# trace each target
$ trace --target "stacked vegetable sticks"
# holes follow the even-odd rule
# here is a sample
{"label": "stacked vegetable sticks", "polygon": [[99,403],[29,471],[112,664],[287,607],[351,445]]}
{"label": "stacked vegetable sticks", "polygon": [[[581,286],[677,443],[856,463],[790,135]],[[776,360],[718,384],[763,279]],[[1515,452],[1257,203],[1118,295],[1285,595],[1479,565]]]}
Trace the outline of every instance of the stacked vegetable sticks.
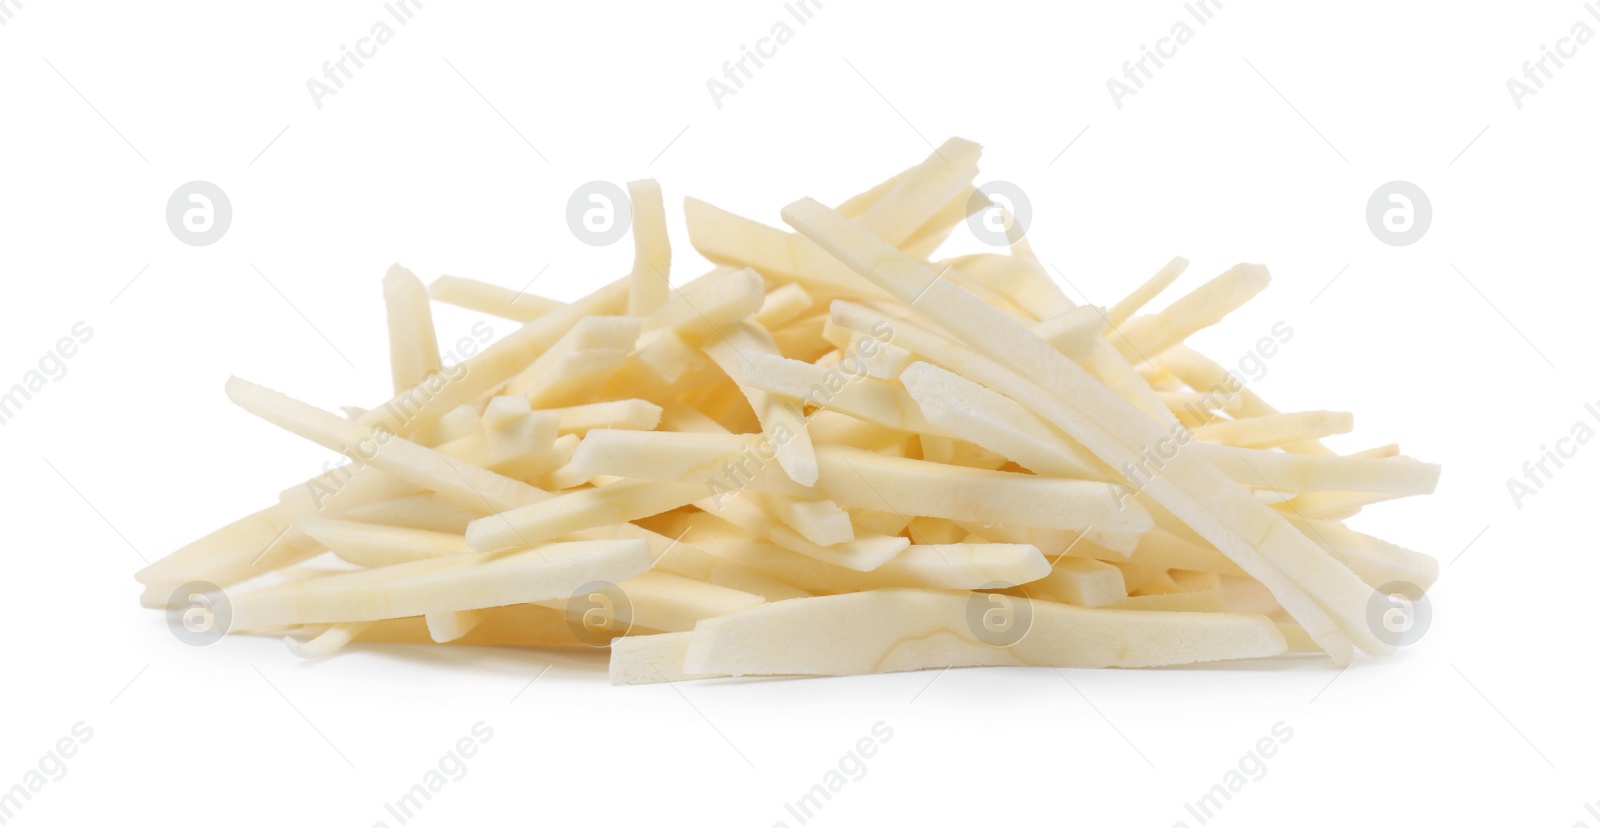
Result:
{"label": "stacked vegetable sticks", "polygon": [[[1341,455],[1320,441],[1354,428],[1348,412],[1280,412],[1185,340],[1218,323],[1268,285],[1265,267],[1241,263],[1150,313],[1146,308],[1179,281],[1188,263],[1176,258],[1108,309],[1074,304],[1057,286],[1013,221],[1004,250],[938,259],[936,250],[968,216],[991,207],[975,187],[979,146],[952,138],[921,163],[832,208],[807,197],[782,208],[783,230],[688,198],[684,213],[693,247],[714,267],[675,286],[661,189],[654,181],[631,182],[633,270],[580,300],[565,304],[450,275],[426,286],[398,265],[384,279],[394,398],[341,416],[235,377],[226,386],[232,401],[276,426],[351,458],[349,465],[284,490],[277,502],[188,545],[138,573],[146,605],[180,611],[199,588],[227,607],[231,632],[288,635],[296,653],[318,657],[362,642],[610,647],[612,682],[635,683],[746,675],[833,675],[980,665],[1155,666],[1321,651],[1338,664],[1394,648],[1368,610],[1394,582],[1425,591],[1438,574],[1435,560],[1350,529],[1343,522],[1371,503],[1433,491],[1439,468],[1402,456],[1394,446]],[[459,365],[440,358],[430,299],[519,322],[515,331]]]}

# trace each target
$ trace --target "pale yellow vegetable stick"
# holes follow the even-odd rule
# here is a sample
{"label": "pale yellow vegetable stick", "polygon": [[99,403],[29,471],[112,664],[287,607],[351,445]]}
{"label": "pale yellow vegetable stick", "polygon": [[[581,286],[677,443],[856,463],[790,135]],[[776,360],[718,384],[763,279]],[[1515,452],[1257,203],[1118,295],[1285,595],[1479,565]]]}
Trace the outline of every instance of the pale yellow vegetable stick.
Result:
{"label": "pale yellow vegetable stick", "polygon": [[730,523],[780,547],[816,560],[846,569],[864,572],[879,568],[904,550],[911,541],[903,537],[867,535],[859,536],[847,542],[826,546],[815,544],[768,515],[751,499],[740,495],[708,498],[697,503],[708,516]]}
{"label": "pale yellow vegetable stick", "polygon": [[1084,607],[1097,607],[1115,604],[1126,599],[1128,595],[1121,570],[1111,564],[1089,559],[1068,557],[1056,561],[1045,576],[1024,586],[1026,593]]}
{"label": "pale yellow vegetable stick", "polygon": [[[1046,601],[1030,602],[1031,623],[1021,640],[1006,648],[980,641],[968,624],[973,593],[893,589],[794,600],[764,605],[697,624],[683,666],[689,674],[770,675],[850,675],[964,666],[1147,667],[1276,655],[1287,650],[1283,636],[1267,617],[1254,615],[1133,612],[1086,608]],[[976,614],[993,620],[1016,610],[1017,597],[977,594],[992,607]]]}
{"label": "pale yellow vegetable stick", "polygon": [[661,188],[652,178],[629,182],[627,186],[631,215],[631,227],[635,248],[635,258],[629,278],[628,314],[632,316],[644,316],[665,305],[670,293],[670,272],[671,254]]}
{"label": "pale yellow vegetable stick", "polygon": [[345,514],[346,518],[353,521],[459,535],[463,535],[468,524],[482,515],[478,512],[464,508],[430,492],[381,501],[352,509]]}
{"label": "pale yellow vegetable stick", "polygon": [[[1016,397],[1072,436],[1111,466],[1126,462],[1136,447],[1161,440],[1160,429],[1115,395],[1084,377],[1083,370],[1019,324],[873,238],[816,202],[807,200],[785,207],[785,219],[866,276],[957,334],[988,360],[974,360],[952,352],[953,360],[991,378],[990,386]],[[1366,626],[1365,611],[1372,590],[1265,506],[1260,504],[1199,458],[1180,452],[1148,486],[1149,493],[1270,587],[1279,599],[1338,662],[1347,663],[1351,640],[1374,654],[1393,651]],[[1022,377],[992,359],[1026,372]],[[897,329],[897,339],[909,331]]]}
{"label": "pale yellow vegetable stick", "polygon": [[1236,481],[1288,492],[1335,491],[1385,492],[1400,495],[1430,494],[1434,491],[1440,472],[1439,466],[1400,456],[1384,458],[1306,455],[1206,443],[1196,443],[1191,446],[1220,470]]}
{"label": "pale yellow vegetable stick", "polygon": [[328,655],[342,648],[364,632],[371,626],[371,622],[356,622],[335,624],[309,640],[302,640],[286,636],[285,642],[292,653],[302,658],[316,658]]}
{"label": "pale yellow vegetable stick", "polygon": [[1120,326],[1132,318],[1135,314],[1180,277],[1190,263],[1184,257],[1175,257],[1151,277],[1110,309],[1106,317],[1107,323],[1112,326]]}
{"label": "pale yellow vegetable stick", "polygon": [[561,306],[560,302],[539,296],[463,277],[445,275],[439,277],[427,287],[432,300],[519,322],[530,322]]}
{"label": "pale yellow vegetable stick", "polygon": [[951,200],[970,186],[977,173],[977,162],[982,148],[972,141],[951,137],[866,209],[855,220],[857,224],[891,244],[898,246],[912,236]]}
{"label": "pale yellow vegetable stick", "polygon": [[436,643],[446,643],[458,640],[485,622],[491,615],[492,609],[469,610],[432,613],[425,616],[429,636]]}
{"label": "pale yellow vegetable stick", "polygon": [[[628,621],[635,627],[666,632],[690,631],[698,621],[731,613],[764,603],[761,596],[660,571],[649,571],[614,584],[627,602]],[[564,599],[536,602],[541,605],[562,609],[579,616],[590,608],[584,602]],[[620,616],[622,608],[613,608]]]}
{"label": "pale yellow vegetable stick", "polygon": [[625,399],[612,401],[584,404],[560,408],[545,409],[544,413],[555,414],[558,432],[562,434],[573,433],[583,435],[592,429],[603,428],[653,430],[661,423],[662,407],[643,399]]}
{"label": "pale yellow vegetable stick", "polygon": [[492,554],[469,553],[292,582],[253,591],[227,590],[235,630],[296,624],[368,621],[450,611],[479,609],[569,597],[579,586],[592,581],[619,582],[648,570],[652,560],[648,544],[641,540],[578,541]]}
{"label": "pale yellow vegetable stick", "polygon": [[423,530],[335,519],[307,518],[299,521],[298,528],[324,545],[341,559],[365,567],[379,567],[406,562],[466,553],[472,550],[463,536]]}
{"label": "pale yellow vegetable stick", "polygon": [[464,542],[480,552],[526,546],[579,531],[624,523],[675,509],[705,497],[706,489],[703,485],[650,481],[622,481],[608,485],[569,492],[477,520],[468,526]]}
{"label": "pale yellow vegetable stick", "polygon": [[611,685],[637,685],[690,680],[717,677],[709,674],[690,674],[684,670],[683,664],[692,636],[692,632],[676,632],[618,638],[611,643],[608,675]]}
{"label": "pale yellow vegetable stick", "polygon": [[801,406],[750,384],[746,378],[758,354],[781,360],[777,347],[768,333],[757,324],[748,320],[727,328],[720,341],[712,342],[705,351],[729,377],[733,379],[755,413],[766,439],[775,446],[778,463],[792,480],[803,486],[813,486],[817,477],[817,463]]}
{"label": "pale yellow vegetable stick", "polygon": [[393,393],[398,394],[417,385],[441,369],[440,353],[431,313],[427,289],[412,272],[396,264],[390,268],[383,281],[383,296],[386,305]]}
{"label": "pale yellow vegetable stick", "polygon": [[855,538],[854,529],[849,514],[836,503],[825,499],[812,499],[785,497],[778,495],[764,494],[758,498],[760,506],[770,515],[798,533],[812,543],[823,547],[851,541]]}
{"label": "pale yellow vegetable stick", "polygon": [[1147,360],[1180,343],[1194,333],[1216,324],[1266,287],[1270,279],[1265,267],[1253,264],[1239,264],[1177,300],[1157,314],[1133,319],[1119,326],[1110,341],[1129,360]]}
{"label": "pale yellow vegetable stick", "polygon": [[1076,307],[1046,318],[1031,326],[1034,333],[1065,355],[1075,360],[1083,359],[1089,356],[1096,342],[1105,330],[1107,323],[1104,310],[1094,306],[1085,305]]}
{"label": "pale yellow vegetable stick", "polygon": [[1236,420],[1216,421],[1195,429],[1194,436],[1201,441],[1250,448],[1269,448],[1317,439],[1332,435],[1348,433],[1353,429],[1353,415],[1347,412],[1319,411],[1307,411],[1249,417]]}

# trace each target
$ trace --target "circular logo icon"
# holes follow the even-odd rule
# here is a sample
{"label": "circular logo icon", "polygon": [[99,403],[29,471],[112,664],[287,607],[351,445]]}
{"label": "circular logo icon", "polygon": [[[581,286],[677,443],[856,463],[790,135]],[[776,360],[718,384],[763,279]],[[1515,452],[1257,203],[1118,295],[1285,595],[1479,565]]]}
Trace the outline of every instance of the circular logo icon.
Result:
{"label": "circular logo icon", "polygon": [[178,588],[167,602],[166,614],[168,626],[179,641],[192,646],[209,646],[227,634],[231,624],[231,607],[226,595],[214,584],[203,581],[192,581]]}
{"label": "circular logo icon", "polygon": [[605,581],[590,581],[574,592],[567,602],[567,623],[574,636],[583,643],[595,647],[607,647],[614,638],[626,635],[631,628],[632,608],[626,593],[615,584]]}
{"label": "circular logo icon", "polygon": [[[1021,596],[995,592],[973,591],[969,597],[966,609],[966,619],[969,630],[978,640],[993,647],[1008,648],[1020,642],[1031,629],[1033,614],[1030,600],[1025,593]],[[1008,584],[992,582],[981,589],[996,589],[1009,588]]]}
{"label": "circular logo icon", "polygon": [[999,247],[1006,246],[1025,235],[1031,222],[1031,203],[1026,194],[1020,187],[1010,182],[997,180],[983,185],[969,198],[966,222],[974,236],[986,244]]}
{"label": "circular logo icon", "polygon": [[1431,225],[1431,202],[1421,188],[1411,182],[1396,180],[1380,185],[1369,198],[1366,212],[1369,228],[1377,239],[1390,246],[1407,246],[1421,239]]}
{"label": "circular logo icon", "polygon": [[1369,627],[1378,639],[1392,646],[1401,647],[1416,643],[1427,631],[1431,623],[1431,605],[1423,590],[1415,584],[1403,581],[1391,581],[1378,589],[1369,600],[1366,616]]}
{"label": "circular logo icon", "polygon": [[631,206],[625,190],[618,185],[605,181],[590,181],[573,191],[567,205],[567,219],[570,230],[577,239],[592,246],[606,246],[618,241],[627,231],[631,222]]}
{"label": "circular logo icon", "polygon": [[231,224],[231,202],[225,193],[215,184],[199,180],[186,183],[173,192],[167,204],[166,214],[169,227],[176,238],[186,244],[199,247],[210,245],[221,239]]}

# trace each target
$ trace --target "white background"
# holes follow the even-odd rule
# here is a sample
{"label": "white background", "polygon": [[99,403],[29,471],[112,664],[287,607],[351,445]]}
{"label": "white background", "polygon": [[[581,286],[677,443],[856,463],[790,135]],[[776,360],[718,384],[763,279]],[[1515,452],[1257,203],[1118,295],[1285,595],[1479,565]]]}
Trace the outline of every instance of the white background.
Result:
{"label": "white background", "polygon": [[[1277,4],[1231,0],[1136,94],[1115,107],[1105,83],[1187,13],[1180,4],[828,3],[720,110],[705,83],[786,14],[779,3],[504,4],[431,2],[319,110],[305,84],[388,12],[378,3],[24,3],[0,29],[0,387],[9,388],[81,320],[94,337],[0,432],[7,539],[0,588],[5,623],[0,788],[15,784],[80,720],[94,735],[10,824],[399,824],[385,810],[480,720],[495,734],[412,822],[799,825],[786,810],[881,720],[894,735],[812,822],[836,826],[998,820],[1091,825],[1199,825],[1187,810],[1281,720],[1294,735],[1212,821],[1214,825],[1347,824],[1356,821],[1595,826],[1600,783],[1594,751],[1593,531],[1600,447],[1587,446],[1519,509],[1505,486],[1600,400],[1595,373],[1595,102],[1600,45],[1586,44],[1518,109],[1505,84],[1581,19],[1600,27],[1577,0],[1500,6],[1424,3]],[[379,277],[396,260],[423,276],[468,275],[572,299],[627,271],[632,244],[589,248],[566,230],[566,198],[583,181],[659,178],[672,205],[687,193],[776,225],[778,208],[803,194],[833,203],[920,159],[950,134],[986,144],[982,179],[1016,181],[1032,198],[1034,247],[1069,280],[1071,297],[1107,305],[1178,253],[1192,259],[1188,287],[1240,260],[1267,263],[1273,287],[1197,344],[1227,363],[1281,319],[1296,332],[1255,388],[1281,408],[1355,410],[1358,431],[1332,444],[1350,451],[1389,442],[1446,468],[1437,496],[1370,507],[1352,525],[1442,559],[1431,631],[1399,656],[1337,672],[1320,659],[1154,671],[993,670],[611,688],[602,657],[505,650],[366,648],[303,664],[274,639],[232,639],[202,651],[177,642],[156,612],[138,608],[134,569],[271,499],[331,457],[232,408],[221,386],[234,373],[329,408],[389,397]],[[165,224],[167,196],[194,178],[215,182],[232,198],[233,226],[214,246],[182,245]],[[1411,247],[1380,244],[1365,222],[1367,196],[1393,178],[1416,182],[1432,199],[1432,228]],[[674,212],[675,278],[701,272]],[[474,314],[440,308],[441,342],[471,326]],[[963,227],[951,247],[979,249]]]}

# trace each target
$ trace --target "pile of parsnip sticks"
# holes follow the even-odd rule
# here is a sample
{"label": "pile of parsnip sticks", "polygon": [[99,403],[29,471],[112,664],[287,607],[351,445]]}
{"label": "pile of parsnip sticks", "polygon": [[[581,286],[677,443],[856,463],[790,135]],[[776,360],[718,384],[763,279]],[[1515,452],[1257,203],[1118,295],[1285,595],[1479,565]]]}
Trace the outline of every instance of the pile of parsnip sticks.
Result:
{"label": "pile of parsnip sticks", "polygon": [[[301,656],[323,656],[353,642],[610,647],[612,682],[634,683],[741,675],[835,675],[980,665],[1153,666],[1324,651],[1338,664],[1395,647],[1388,593],[1427,590],[1438,573],[1434,559],[1347,528],[1343,521],[1371,503],[1433,491],[1439,468],[1400,455],[1394,445],[1339,455],[1320,440],[1352,429],[1348,413],[1279,411],[1184,340],[1221,320],[1267,286],[1265,268],[1243,263],[1146,312],[1186,269],[1178,258],[1108,309],[1071,302],[1008,215],[1009,244],[985,253],[938,259],[936,249],[972,214],[992,207],[975,187],[979,146],[952,138],[925,160],[831,209],[807,197],[782,208],[783,230],[687,198],[683,215],[694,248],[715,266],[702,276],[673,285],[664,198],[653,180],[628,184],[635,263],[628,274],[569,304],[448,275],[427,286],[398,265],[384,278],[394,398],[336,414],[235,377],[226,393],[248,412],[349,458],[349,463],[285,489],[276,503],[205,536],[139,572],[146,606],[166,608],[188,630],[282,635]],[[511,320],[521,326],[466,360],[442,359],[430,310],[432,300]]]}

